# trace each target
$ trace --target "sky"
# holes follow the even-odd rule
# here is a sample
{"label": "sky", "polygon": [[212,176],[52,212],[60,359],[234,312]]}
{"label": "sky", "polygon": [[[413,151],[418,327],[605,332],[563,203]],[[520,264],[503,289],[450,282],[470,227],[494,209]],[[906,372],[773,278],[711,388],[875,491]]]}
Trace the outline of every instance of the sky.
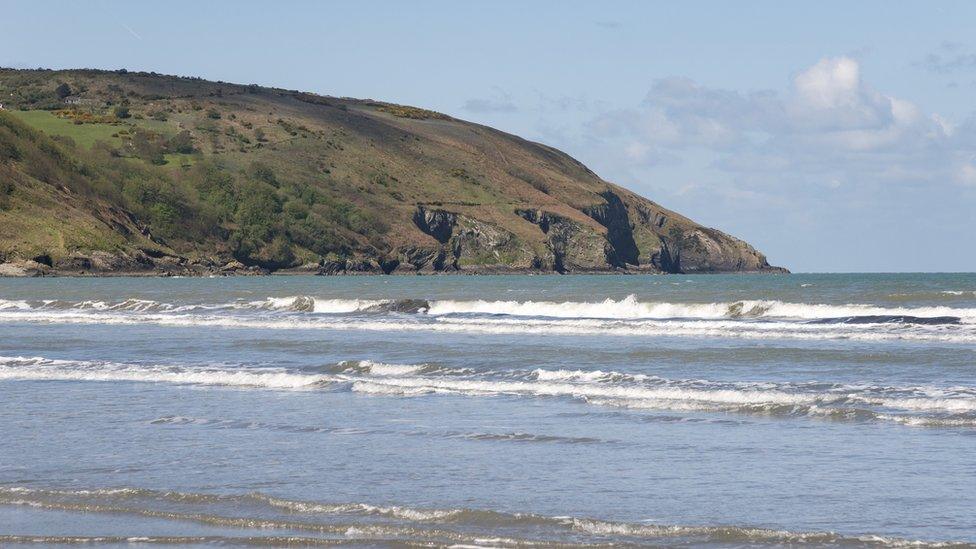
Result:
{"label": "sky", "polygon": [[22,68],[121,68],[275,86],[330,95],[369,98],[429,108],[555,146],[585,163],[599,175],[698,221],[744,239],[766,253],[771,263],[799,272],[976,271],[976,2],[821,1],[817,2],[488,1],[256,2],[62,2],[4,0],[0,5],[0,66]]}

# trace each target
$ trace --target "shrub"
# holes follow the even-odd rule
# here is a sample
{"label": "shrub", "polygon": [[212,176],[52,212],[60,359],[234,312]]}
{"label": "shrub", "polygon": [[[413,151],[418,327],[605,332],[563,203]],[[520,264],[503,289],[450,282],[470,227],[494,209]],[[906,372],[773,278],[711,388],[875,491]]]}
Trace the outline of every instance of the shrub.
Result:
{"label": "shrub", "polygon": [[16,161],[22,158],[22,153],[14,141],[15,139],[12,133],[5,128],[0,128],[0,162],[12,160]]}
{"label": "shrub", "polygon": [[10,197],[13,193],[15,188],[13,181],[6,179],[0,181],[0,210],[8,210],[10,207]]}
{"label": "shrub", "polygon": [[65,83],[61,83],[55,90],[55,94],[62,100],[71,95],[72,95],[72,90],[69,85]]}
{"label": "shrub", "polygon": [[116,118],[122,119],[126,119],[130,117],[130,112],[128,107],[122,106],[116,106],[113,112]]}
{"label": "shrub", "polygon": [[186,176],[188,184],[195,188],[205,208],[220,222],[228,221],[234,217],[237,199],[236,183],[233,175],[223,170],[211,162],[203,162],[195,166]]}
{"label": "shrub", "polygon": [[389,104],[384,104],[380,106],[379,110],[393,115],[397,117],[422,120],[431,119],[448,119],[449,117],[443,114],[425,109],[415,107]]}
{"label": "shrub", "polygon": [[345,254],[349,252],[349,247],[337,233],[331,224],[315,214],[311,214],[302,219],[289,221],[287,228],[288,237],[298,245],[321,256],[325,256],[331,253]]}
{"label": "shrub", "polygon": [[169,139],[166,145],[168,152],[183,154],[190,154],[194,152],[194,148],[192,134],[187,130],[183,130]]}
{"label": "shrub", "polygon": [[241,190],[241,198],[238,204],[236,214],[237,227],[230,239],[234,257],[247,264],[256,264],[271,268],[278,268],[291,265],[295,260],[291,245],[280,222],[282,207],[280,201],[272,188],[258,183],[250,183]]}
{"label": "shrub", "polygon": [[280,185],[272,168],[268,165],[259,161],[255,161],[250,164],[248,171],[248,175],[253,179],[267,184],[277,188]]}
{"label": "shrub", "polygon": [[153,164],[160,165],[165,164],[164,154],[166,150],[165,143],[159,134],[139,128],[133,130],[131,141],[131,145],[138,157]]}

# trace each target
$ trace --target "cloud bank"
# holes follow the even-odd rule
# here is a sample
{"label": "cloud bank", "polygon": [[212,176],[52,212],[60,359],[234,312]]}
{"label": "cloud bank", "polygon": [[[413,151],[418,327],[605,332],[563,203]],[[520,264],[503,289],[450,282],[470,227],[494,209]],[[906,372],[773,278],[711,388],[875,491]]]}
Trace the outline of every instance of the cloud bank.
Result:
{"label": "cloud bank", "polygon": [[618,146],[620,160],[633,163],[655,162],[679,152],[696,149],[714,152],[712,166],[721,171],[763,179],[763,174],[775,172],[779,183],[827,184],[831,186],[862,183],[869,180],[878,183],[952,183],[973,185],[976,172],[976,125],[972,119],[955,124],[934,113],[926,114],[914,103],[877,91],[863,80],[859,63],[850,57],[825,58],[795,75],[786,91],[741,92],[704,86],[690,79],[676,77],[657,80],[639,107],[605,113],[589,123],[588,129],[601,138],[626,141]]}

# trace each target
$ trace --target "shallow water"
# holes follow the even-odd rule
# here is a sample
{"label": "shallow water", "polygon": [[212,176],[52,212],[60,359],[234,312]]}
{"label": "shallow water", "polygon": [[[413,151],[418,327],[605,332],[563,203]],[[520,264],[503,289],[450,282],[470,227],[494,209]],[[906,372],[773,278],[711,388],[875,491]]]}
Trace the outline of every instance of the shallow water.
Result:
{"label": "shallow water", "polygon": [[182,279],[6,279],[0,287],[0,544],[129,544],[137,540],[182,545],[387,544],[517,545],[535,543],[741,546],[794,544],[872,546],[916,542],[976,542],[976,275],[904,275],[681,276],[309,277]]}

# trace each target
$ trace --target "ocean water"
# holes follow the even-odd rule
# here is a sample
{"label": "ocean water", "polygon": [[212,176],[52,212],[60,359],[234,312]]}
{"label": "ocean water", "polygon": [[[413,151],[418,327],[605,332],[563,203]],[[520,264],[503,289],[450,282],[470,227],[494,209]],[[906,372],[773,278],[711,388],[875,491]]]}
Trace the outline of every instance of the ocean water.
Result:
{"label": "ocean water", "polygon": [[0,279],[0,545],[300,545],[423,546],[618,545],[697,546],[971,546],[976,543],[976,274],[907,274],[903,275],[357,277]]}

